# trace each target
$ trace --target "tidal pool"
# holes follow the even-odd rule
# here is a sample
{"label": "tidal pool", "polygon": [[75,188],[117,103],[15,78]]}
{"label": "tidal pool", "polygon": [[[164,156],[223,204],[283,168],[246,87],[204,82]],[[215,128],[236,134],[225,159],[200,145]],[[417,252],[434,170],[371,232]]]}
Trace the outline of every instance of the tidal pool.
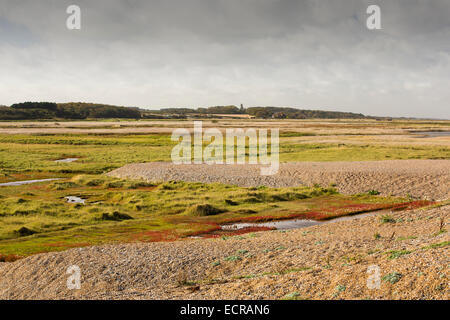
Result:
{"label": "tidal pool", "polygon": [[85,202],[86,200],[76,196],[68,196],[64,198],[66,199],[68,203],[74,203],[85,204]]}
{"label": "tidal pool", "polygon": [[73,162],[79,160],[79,158],[67,158],[63,159],[56,160],[53,162],[64,163],[68,163]]}
{"label": "tidal pool", "polygon": [[247,228],[260,227],[265,227],[272,228],[278,230],[284,230],[302,228],[321,224],[332,223],[340,221],[359,219],[365,217],[373,215],[382,213],[386,213],[386,209],[381,211],[377,211],[354,215],[341,217],[336,218],[324,221],[319,221],[303,219],[291,219],[271,221],[267,222],[245,223],[241,222],[232,224],[221,225],[221,229],[225,231],[233,231]]}

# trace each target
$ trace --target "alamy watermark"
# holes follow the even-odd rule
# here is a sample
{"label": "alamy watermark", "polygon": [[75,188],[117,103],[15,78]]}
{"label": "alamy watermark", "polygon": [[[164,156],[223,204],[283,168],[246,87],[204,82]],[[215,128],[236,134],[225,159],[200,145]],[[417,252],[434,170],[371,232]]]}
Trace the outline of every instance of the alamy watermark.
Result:
{"label": "alamy watermark", "polygon": [[380,289],[381,284],[381,280],[380,275],[381,275],[380,268],[378,265],[370,265],[367,270],[367,272],[369,275],[366,282],[367,288],[372,290],[375,289]]}
{"label": "alamy watermark", "polygon": [[370,5],[369,7],[368,5],[366,12],[369,16],[366,21],[366,25],[369,30],[377,30],[381,29],[381,10],[379,6],[377,5]]}
{"label": "alamy watermark", "polygon": [[67,269],[66,274],[70,275],[67,280],[66,284],[68,289],[71,290],[77,290],[81,289],[81,272],[80,268],[76,265],[72,265]]}
{"label": "alamy watermark", "polygon": [[268,151],[268,129],[240,128],[229,128],[225,129],[225,138],[222,131],[217,128],[206,128],[204,131],[202,121],[194,121],[193,138],[189,129],[183,128],[179,128],[174,130],[171,137],[172,141],[180,142],[172,149],[171,157],[173,164],[200,164],[204,163],[209,164],[246,164],[248,159],[248,164],[258,164],[262,165],[260,171],[262,175],[273,175],[277,173],[279,168],[279,128],[270,129],[270,154]]}
{"label": "alamy watermark", "polygon": [[79,6],[75,5],[71,5],[67,7],[66,12],[69,16],[66,21],[66,25],[67,29],[72,30],[80,30],[81,28],[81,9]]}
{"label": "alamy watermark", "polygon": [[[67,7],[66,12],[69,16],[67,17],[66,24],[67,29],[72,30],[81,30],[81,8],[77,5],[71,5]],[[381,29],[381,11],[380,6],[376,5],[369,5],[366,10],[366,13],[369,15],[366,21],[366,27],[370,30],[377,30]]]}

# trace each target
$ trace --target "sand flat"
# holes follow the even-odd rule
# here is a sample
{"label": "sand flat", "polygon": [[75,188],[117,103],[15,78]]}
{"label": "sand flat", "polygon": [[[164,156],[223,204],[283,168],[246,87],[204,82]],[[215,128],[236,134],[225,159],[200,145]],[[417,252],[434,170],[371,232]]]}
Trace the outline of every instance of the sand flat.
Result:
{"label": "sand flat", "polygon": [[386,160],[382,161],[324,162],[303,162],[281,163],[279,171],[275,176],[261,176],[259,165],[211,165],[203,164],[177,165],[166,162],[159,162],[135,164],[130,164],[109,173],[108,175],[122,178],[143,179],[149,181],[168,181],[172,180],[209,183],[216,182],[247,187],[264,185],[271,187],[288,187],[319,184],[326,187],[332,184],[342,193],[347,194],[365,193],[370,190],[378,190],[382,195],[411,196],[418,199],[443,200],[450,198],[450,160]]}

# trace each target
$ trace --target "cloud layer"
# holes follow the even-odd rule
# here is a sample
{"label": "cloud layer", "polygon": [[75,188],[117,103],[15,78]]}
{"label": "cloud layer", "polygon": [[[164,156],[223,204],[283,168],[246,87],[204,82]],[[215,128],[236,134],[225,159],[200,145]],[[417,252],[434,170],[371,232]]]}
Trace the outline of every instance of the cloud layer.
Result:
{"label": "cloud layer", "polygon": [[[26,100],[85,101],[145,107],[192,107],[242,103],[246,106],[296,106],[301,108],[350,111],[374,115],[408,116],[450,118],[450,2],[446,0],[406,0],[384,1],[330,0],[324,1],[302,0],[123,0],[79,1],[53,0],[0,0],[0,104],[10,104]],[[72,4],[80,5],[82,13],[82,30],[72,32],[66,28],[66,8]],[[368,4],[378,4],[381,8],[382,30],[367,30],[366,24]]]}

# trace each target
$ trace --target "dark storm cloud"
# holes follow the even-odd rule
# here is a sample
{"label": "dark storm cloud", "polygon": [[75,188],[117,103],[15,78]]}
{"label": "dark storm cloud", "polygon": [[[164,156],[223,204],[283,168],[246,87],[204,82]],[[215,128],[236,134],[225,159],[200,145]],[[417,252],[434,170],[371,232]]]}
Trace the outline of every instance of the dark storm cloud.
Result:
{"label": "dark storm cloud", "polygon": [[[92,101],[141,106],[191,106],[225,104],[266,105],[286,105],[308,108],[335,109],[374,114],[449,117],[450,33],[450,0],[365,1],[347,0],[320,1],[306,0],[215,0],[105,1],[20,1],[0,0],[0,68],[5,71],[0,74],[0,103],[8,104],[23,100]],[[66,9],[69,4],[78,4],[82,11],[82,31],[70,31],[65,28]],[[371,31],[366,28],[366,9],[369,4],[379,4],[382,11],[382,30]]]}

